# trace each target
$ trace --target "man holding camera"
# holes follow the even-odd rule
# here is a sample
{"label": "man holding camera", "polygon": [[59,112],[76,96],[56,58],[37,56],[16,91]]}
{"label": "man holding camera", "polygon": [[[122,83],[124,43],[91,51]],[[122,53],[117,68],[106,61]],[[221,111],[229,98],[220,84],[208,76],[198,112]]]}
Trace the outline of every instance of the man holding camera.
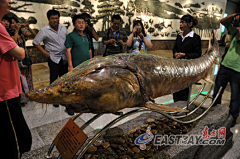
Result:
{"label": "man holding camera", "polygon": [[213,97],[215,97],[220,87],[222,87],[222,90],[220,94],[214,104],[214,105],[221,104],[222,95],[229,81],[231,88],[231,99],[229,107],[230,108],[229,113],[233,118],[232,122],[231,127],[235,126],[236,122],[237,119],[239,115],[240,97],[240,44],[240,37],[239,14],[234,14],[230,15],[220,20],[220,23],[226,27],[232,36],[233,37],[228,51],[224,59],[221,64],[221,66],[216,79],[215,84]]}
{"label": "man holding camera", "polygon": [[93,25],[90,20],[91,18],[91,16],[87,13],[82,13],[81,16],[83,16],[86,23],[85,22],[86,26],[86,27],[84,31],[90,38],[89,39],[91,43],[92,57],[93,59],[94,55],[94,49],[92,39],[94,38],[97,42],[98,40],[98,36],[94,28],[93,29]]}
{"label": "man holding camera", "polygon": [[112,27],[106,30],[104,34],[102,39],[103,45],[106,45],[106,49],[104,55],[102,56],[106,56],[114,54],[123,53],[123,45],[126,45],[127,38],[128,39],[125,31],[120,29],[121,17],[118,15],[113,15],[111,19],[112,21]]}

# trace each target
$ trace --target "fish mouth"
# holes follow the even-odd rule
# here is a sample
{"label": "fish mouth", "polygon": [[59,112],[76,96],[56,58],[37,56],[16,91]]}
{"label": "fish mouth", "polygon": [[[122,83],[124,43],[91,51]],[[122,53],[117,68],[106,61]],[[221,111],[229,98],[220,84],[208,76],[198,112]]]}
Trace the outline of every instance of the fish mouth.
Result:
{"label": "fish mouth", "polygon": [[86,113],[90,112],[90,110],[87,103],[78,101],[77,102],[75,94],[72,94],[75,96],[70,96],[59,98],[60,97],[53,94],[55,93],[48,93],[54,91],[50,88],[44,91],[44,89],[40,89],[36,91],[31,91],[25,94],[31,100],[33,100],[40,103],[52,104],[56,104],[61,105],[68,107],[71,110],[77,113],[79,112],[84,113],[82,112]]}
{"label": "fish mouth", "polygon": [[87,104],[83,102],[78,103],[69,105],[64,105],[67,107],[72,111],[78,113],[90,113],[91,112]]}

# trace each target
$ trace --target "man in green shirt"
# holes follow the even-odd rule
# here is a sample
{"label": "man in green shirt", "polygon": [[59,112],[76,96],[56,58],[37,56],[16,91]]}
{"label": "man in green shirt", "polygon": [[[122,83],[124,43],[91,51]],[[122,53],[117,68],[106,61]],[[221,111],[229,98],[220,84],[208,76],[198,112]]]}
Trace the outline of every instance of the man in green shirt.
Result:
{"label": "man in green shirt", "polygon": [[[235,14],[230,15],[220,20],[220,23],[228,28],[229,31],[232,36],[233,37],[228,51],[221,65],[215,82],[214,93],[213,97],[215,97],[220,87],[222,87],[222,90],[214,105],[221,104],[222,95],[229,81],[231,88],[231,100],[229,108],[230,108],[229,113],[233,118],[232,122],[231,127],[235,126],[238,115],[239,117],[240,96],[240,34],[239,19],[239,15]],[[233,16],[234,18],[233,24],[229,25],[229,21],[232,20]]]}
{"label": "man in green shirt", "polygon": [[[91,43],[88,37],[86,36],[88,36],[84,31],[84,30],[86,26],[84,19],[84,17],[80,15],[75,15],[72,19],[73,24],[75,29],[71,33],[67,35],[65,43],[66,49],[66,53],[68,64],[68,71],[70,71],[75,67],[82,63],[83,62],[92,58],[91,45]],[[67,108],[67,112],[72,115],[75,113],[73,112]]]}
{"label": "man in green shirt", "polygon": [[68,71],[70,71],[77,66],[83,62],[92,58],[91,45],[91,44],[90,40],[88,36],[84,31],[86,24],[84,20],[84,17],[80,15],[75,15],[72,19],[73,24],[75,29],[71,33],[67,35],[65,43],[66,49],[66,53],[68,64]]}

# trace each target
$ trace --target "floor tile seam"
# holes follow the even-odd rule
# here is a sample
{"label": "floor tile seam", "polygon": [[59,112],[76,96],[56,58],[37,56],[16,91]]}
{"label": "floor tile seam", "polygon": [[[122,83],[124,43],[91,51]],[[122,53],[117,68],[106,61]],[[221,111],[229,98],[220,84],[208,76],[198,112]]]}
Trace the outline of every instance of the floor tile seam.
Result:
{"label": "floor tile seam", "polygon": [[34,131],[35,131],[36,135],[37,134],[39,139],[43,146],[39,147],[35,149],[30,149],[32,150],[30,151],[35,150],[44,146],[46,146],[46,145],[43,140],[39,133],[38,132],[36,128],[34,128],[29,130]]}
{"label": "floor tile seam", "polygon": [[[23,115],[26,122],[29,124],[31,124],[27,126],[33,128],[34,127],[33,124],[27,114],[25,114],[25,109],[24,111],[22,110]],[[27,122],[27,121],[28,121],[29,122]],[[31,130],[31,129],[30,128],[30,130]]]}

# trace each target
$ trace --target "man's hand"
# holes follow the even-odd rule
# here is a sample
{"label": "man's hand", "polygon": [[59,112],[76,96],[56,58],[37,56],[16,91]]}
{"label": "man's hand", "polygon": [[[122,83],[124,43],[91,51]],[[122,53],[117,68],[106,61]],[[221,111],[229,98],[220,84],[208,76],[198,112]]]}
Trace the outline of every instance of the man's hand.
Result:
{"label": "man's hand", "polygon": [[119,42],[122,44],[120,45],[124,45],[124,44],[123,40],[119,40]]}
{"label": "man's hand", "polygon": [[111,39],[110,38],[109,43],[115,43],[115,39]]}
{"label": "man's hand", "polygon": [[47,52],[45,52],[43,53],[46,58],[50,58],[50,54]]}
{"label": "man's hand", "polygon": [[8,53],[18,60],[21,60],[25,58],[25,50],[22,48],[18,46],[15,47],[8,51]]}
{"label": "man's hand", "polygon": [[69,73],[72,69],[73,71],[73,66],[68,66],[68,71]]}

